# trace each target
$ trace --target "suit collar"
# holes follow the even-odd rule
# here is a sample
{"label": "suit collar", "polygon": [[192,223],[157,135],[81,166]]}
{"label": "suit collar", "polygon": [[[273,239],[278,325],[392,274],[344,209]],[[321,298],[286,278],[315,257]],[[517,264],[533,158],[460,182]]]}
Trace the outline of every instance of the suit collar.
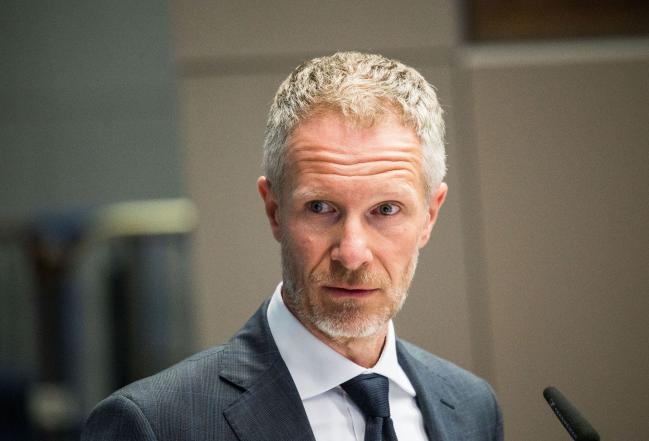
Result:
{"label": "suit collar", "polygon": [[401,341],[397,339],[397,351],[399,362],[411,381],[417,393],[416,399],[423,416],[426,432],[430,440],[449,441],[461,439],[461,435],[456,431],[461,425],[456,422],[458,415],[456,411],[457,401],[450,385],[429,365],[421,361],[412,350]]}
{"label": "suit collar", "polygon": [[315,440],[298,392],[273,340],[268,324],[266,315],[268,300],[262,304],[257,312],[230,341],[224,350],[223,358],[224,362],[219,374],[225,380],[243,390],[243,394],[224,411],[225,417],[241,441],[249,441],[265,439]]}

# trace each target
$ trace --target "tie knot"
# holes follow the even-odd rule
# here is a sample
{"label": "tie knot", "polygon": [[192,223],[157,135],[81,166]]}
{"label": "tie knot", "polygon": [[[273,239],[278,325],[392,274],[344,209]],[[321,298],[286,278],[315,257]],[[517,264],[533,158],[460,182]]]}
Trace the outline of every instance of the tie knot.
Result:
{"label": "tie knot", "polygon": [[366,416],[386,418],[390,416],[389,400],[388,396],[389,386],[388,378],[378,374],[362,374],[340,385],[351,399],[361,410]]}

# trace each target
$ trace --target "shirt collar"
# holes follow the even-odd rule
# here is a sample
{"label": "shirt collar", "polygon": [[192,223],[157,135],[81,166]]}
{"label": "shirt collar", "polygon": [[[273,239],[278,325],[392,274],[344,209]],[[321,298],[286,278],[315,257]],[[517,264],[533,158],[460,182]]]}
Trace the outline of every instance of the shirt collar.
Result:
{"label": "shirt collar", "polygon": [[385,376],[410,395],[414,397],[417,393],[398,362],[396,348],[394,327],[392,321],[389,321],[387,339],[379,359],[374,367],[367,369],[351,361],[335,351],[317,338],[300,323],[287,308],[282,299],[281,292],[282,282],[277,287],[269,303],[267,314],[271,334],[292,377],[302,400],[310,398],[325,392],[360,374],[373,372]]}

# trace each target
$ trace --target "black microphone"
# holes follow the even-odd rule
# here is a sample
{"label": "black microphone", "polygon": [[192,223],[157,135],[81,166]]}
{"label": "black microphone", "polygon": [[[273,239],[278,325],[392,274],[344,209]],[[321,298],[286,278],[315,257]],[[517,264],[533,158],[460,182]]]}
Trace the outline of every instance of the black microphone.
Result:
{"label": "black microphone", "polygon": [[564,427],[575,441],[600,441],[599,435],[591,425],[567,399],[557,388],[551,386],[544,389],[543,395],[546,400]]}

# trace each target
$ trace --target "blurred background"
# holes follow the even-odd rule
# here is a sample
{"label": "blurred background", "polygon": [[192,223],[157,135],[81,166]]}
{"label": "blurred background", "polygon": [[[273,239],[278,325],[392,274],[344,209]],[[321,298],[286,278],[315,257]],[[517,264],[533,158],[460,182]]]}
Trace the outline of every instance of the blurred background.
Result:
{"label": "blurred background", "polygon": [[417,67],[437,88],[448,122],[449,197],[429,245],[422,255],[410,297],[396,323],[398,335],[485,377],[495,388],[504,410],[507,440],[569,439],[541,397],[544,386],[557,385],[582,411],[605,439],[649,440],[649,30],[649,5],[643,1],[518,0],[300,1],[224,1],[185,0],[124,2],[3,0],[0,9],[0,440],[74,440],[91,407],[116,388],[159,370],[196,351],[224,341],[242,325],[280,280],[279,249],[271,237],[256,190],[266,113],[277,86],[299,62],[315,56],[348,49],[379,52]]}

